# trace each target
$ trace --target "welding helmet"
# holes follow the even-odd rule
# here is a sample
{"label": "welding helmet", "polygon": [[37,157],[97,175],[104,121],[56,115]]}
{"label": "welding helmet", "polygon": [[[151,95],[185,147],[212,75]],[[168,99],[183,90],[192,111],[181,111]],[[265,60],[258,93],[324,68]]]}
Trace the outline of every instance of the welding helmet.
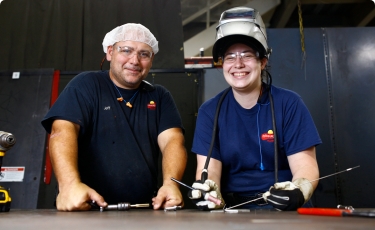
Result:
{"label": "welding helmet", "polygon": [[237,7],[224,11],[221,15],[219,24],[216,28],[216,39],[215,43],[213,47],[213,58],[216,63],[220,57],[224,57],[223,56],[225,52],[229,47],[235,43],[242,43],[249,46],[259,53],[260,58],[266,57],[268,60],[271,50],[268,46],[267,41],[267,37],[264,23],[259,12],[255,9],[247,7]]}

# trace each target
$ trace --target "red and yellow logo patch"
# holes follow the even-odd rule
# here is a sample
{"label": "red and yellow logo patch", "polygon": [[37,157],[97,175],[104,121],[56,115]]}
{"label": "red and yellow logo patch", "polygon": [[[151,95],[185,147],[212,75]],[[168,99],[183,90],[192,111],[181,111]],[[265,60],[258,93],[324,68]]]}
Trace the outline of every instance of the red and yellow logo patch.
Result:
{"label": "red and yellow logo patch", "polygon": [[261,136],[261,140],[269,142],[274,142],[274,135],[273,130],[268,130],[268,131],[267,133],[263,133]]}
{"label": "red and yellow logo patch", "polygon": [[154,101],[150,101],[150,102],[147,106],[147,108],[151,110],[155,110],[156,108],[156,103]]}

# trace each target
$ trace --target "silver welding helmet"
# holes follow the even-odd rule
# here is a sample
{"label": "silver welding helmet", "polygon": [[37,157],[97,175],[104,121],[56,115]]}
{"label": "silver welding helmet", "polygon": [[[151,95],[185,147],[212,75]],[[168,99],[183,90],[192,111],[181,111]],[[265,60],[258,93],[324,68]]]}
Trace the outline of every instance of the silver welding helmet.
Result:
{"label": "silver welding helmet", "polygon": [[235,43],[243,43],[254,49],[258,52],[260,57],[264,57],[269,58],[271,50],[268,46],[267,42],[267,38],[265,26],[261,17],[260,13],[255,9],[247,7],[237,7],[224,11],[221,15],[219,24],[216,28],[216,39],[215,43],[213,47],[213,58],[216,63],[219,57],[222,57],[229,46]]}

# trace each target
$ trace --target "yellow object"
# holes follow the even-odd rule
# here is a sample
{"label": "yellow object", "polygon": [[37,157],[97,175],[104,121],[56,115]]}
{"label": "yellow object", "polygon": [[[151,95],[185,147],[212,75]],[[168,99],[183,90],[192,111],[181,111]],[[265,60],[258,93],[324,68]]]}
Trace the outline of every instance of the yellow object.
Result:
{"label": "yellow object", "polygon": [[8,212],[10,210],[11,198],[9,195],[9,192],[4,188],[0,186],[0,212]]}
{"label": "yellow object", "polygon": [[[4,176],[1,173],[2,159],[5,155],[5,152],[11,148],[16,142],[16,140],[13,134],[1,131],[0,132],[0,176]],[[4,187],[0,186],[0,212],[9,212],[10,208],[11,201],[11,197],[9,196],[9,192]]]}

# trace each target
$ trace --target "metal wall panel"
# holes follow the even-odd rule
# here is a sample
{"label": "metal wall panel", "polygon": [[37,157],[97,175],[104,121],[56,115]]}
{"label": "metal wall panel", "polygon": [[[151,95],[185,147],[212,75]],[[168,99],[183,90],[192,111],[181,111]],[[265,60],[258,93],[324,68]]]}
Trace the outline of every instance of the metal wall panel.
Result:
{"label": "metal wall panel", "polygon": [[375,127],[375,122],[374,118],[375,110],[374,106],[375,100],[375,28],[333,28],[325,30],[327,43],[326,54],[329,58],[330,74],[332,93],[332,103],[334,138],[334,153],[337,160],[337,170],[339,171],[353,166],[360,165],[360,168],[352,172],[339,175],[337,185],[340,192],[338,195],[341,203],[351,205],[358,208],[363,207],[375,207],[375,199],[371,199],[375,191],[375,185],[374,180],[375,170],[373,165],[375,161],[375,155],[373,152],[375,140],[375,135],[371,134]]}
{"label": "metal wall panel", "polygon": [[[295,91],[301,96],[309,110],[313,118],[323,143],[317,147],[316,151],[320,174],[322,176],[330,174],[335,172],[335,166],[332,148],[330,117],[329,96],[326,77],[326,71],[322,31],[321,29],[304,29],[305,43],[305,62],[303,58],[301,44],[299,29],[270,29],[268,32],[269,44],[272,49],[272,52],[269,63],[270,67],[270,72],[273,78],[273,84],[285,88]],[[335,190],[335,178],[331,177],[320,181],[312,199],[313,203],[317,206],[324,207],[333,207],[337,205]]]}
{"label": "metal wall panel", "polygon": [[43,168],[46,139],[46,133],[40,123],[49,108],[53,75],[53,69],[41,69],[37,70],[25,70],[20,71],[20,79],[12,79],[12,72],[0,72],[0,130],[12,133],[16,139],[16,144],[8,151],[3,159],[3,166],[11,167],[16,166],[21,166],[25,167],[25,172],[23,182],[0,182],[0,185],[6,188],[10,188],[10,195],[12,199],[11,209],[33,209],[37,208],[40,185],[43,181],[42,172]]}

